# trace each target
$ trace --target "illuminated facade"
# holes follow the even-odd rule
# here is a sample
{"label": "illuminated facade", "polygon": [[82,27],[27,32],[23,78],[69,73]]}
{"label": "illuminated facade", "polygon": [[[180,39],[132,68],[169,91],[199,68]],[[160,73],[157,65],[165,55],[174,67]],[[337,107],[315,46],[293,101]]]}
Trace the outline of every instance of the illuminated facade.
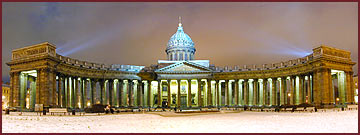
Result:
{"label": "illuminated facade", "polygon": [[10,73],[11,79],[10,106],[24,108],[34,109],[35,104],[42,104],[46,107],[84,108],[96,103],[107,104],[116,107],[155,107],[160,106],[164,103],[168,103],[170,107],[190,108],[236,106],[264,106],[297,105],[305,103],[320,107],[326,106],[331,107],[341,104],[354,104],[355,93],[352,67],[355,63],[351,61],[350,52],[322,45],[313,49],[313,53],[305,57],[277,63],[247,66],[223,67],[216,67],[209,64],[209,60],[195,60],[195,44],[184,31],[180,22],[178,30],[170,39],[166,47],[167,60],[159,60],[157,64],[146,67],[140,66],[112,64],[110,65],[95,63],[74,59],[57,54],[55,46],[47,42],[18,49],[12,51],[12,61],[7,63],[11,69]]}

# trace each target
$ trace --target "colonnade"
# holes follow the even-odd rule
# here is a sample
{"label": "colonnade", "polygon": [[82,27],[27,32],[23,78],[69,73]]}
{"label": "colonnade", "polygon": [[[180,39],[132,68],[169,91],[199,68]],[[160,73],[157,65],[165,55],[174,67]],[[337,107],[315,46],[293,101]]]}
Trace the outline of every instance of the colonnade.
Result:
{"label": "colonnade", "polygon": [[[12,77],[11,84],[14,90],[10,97],[11,104],[23,108],[28,107],[32,110],[37,103],[44,103],[51,106],[55,106],[67,108],[84,108],[89,107],[94,104],[108,104],[115,107],[153,107],[162,106],[165,100],[170,107],[200,107],[215,106],[219,107],[226,106],[267,106],[290,105],[298,105],[303,103],[316,104],[339,104],[352,103],[354,96],[351,72],[338,71],[326,69],[324,70],[317,70],[310,74],[306,74],[268,78],[240,79],[216,79],[210,78],[202,79],[198,78],[194,79],[172,79],[148,80],[126,79],[99,79],[70,76],[46,70],[39,70],[33,73],[24,72],[12,73]],[[26,95],[29,95],[30,100],[26,101]],[[29,74],[36,74],[36,77]]]}
{"label": "colonnade", "polygon": [[144,98],[143,86],[143,82],[139,80],[121,79],[93,79],[77,77],[63,76],[57,76],[57,92],[58,90],[57,104],[61,107],[78,108],[82,108],[89,107],[94,104],[108,104],[115,107],[125,107],[142,106],[144,100],[141,98]]}

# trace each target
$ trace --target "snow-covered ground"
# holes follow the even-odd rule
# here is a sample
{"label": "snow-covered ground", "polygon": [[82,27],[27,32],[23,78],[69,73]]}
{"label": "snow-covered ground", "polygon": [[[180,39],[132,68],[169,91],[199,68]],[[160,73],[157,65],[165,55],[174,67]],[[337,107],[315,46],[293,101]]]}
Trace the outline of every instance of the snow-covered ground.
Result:
{"label": "snow-covered ground", "polygon": [[43,132],[47,133],[56,132],[95,132],[99,133],[104,132],[141,132],[186,132],[213,132],[217,133],[232,132],[248,133],[253,132],[259,133],[268,132],[282,133],[287,132],[306,133],[317,132],[358,133],[358,110],[351,111],[331,112],[302,113],[279,112],[245,112],[227,113],[223,112],[219,113],[202,114],[190,116],[175,115],[173,112],[126,114],[122,114],[83,116],[34,116],[2,115],[2,132],[6,133],[11,132]]}

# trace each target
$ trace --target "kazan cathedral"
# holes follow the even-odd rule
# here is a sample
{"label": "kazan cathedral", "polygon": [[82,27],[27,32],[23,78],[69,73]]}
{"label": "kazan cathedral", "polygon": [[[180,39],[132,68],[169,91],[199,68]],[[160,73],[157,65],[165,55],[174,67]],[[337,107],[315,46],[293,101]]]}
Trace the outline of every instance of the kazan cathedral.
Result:
{"label": "kazan cathedral", "polygon": [[230,67],[216,67],[207,60],[195,60],[195,45],[189,35],[185,33],[180,21],[176,33],[171,36],[166,48],[167,60],[158,60],[158,63],[147,67],[143,66],[95,63],[83,60],[79,60],[63,56],[56,53],[56,46],[47,42],[12,50],[12,60],[6,64],[10,67],[11,82],[10,80],[9,106],[19,108],[33,112],[36,104],[41,104],[45,107],[80,109],[89,108],[96,104],[110,105],[116,108],[154,108],[164,106],[172,108],[183,108],[238,107],[271,107],[285,105],[297,105],[306,103],[316,107],[335,107],[339,105],[355,104],[355,94],[352,68],[355,64],[350,57],[350,52],[322,45],[313,49],[312,54],[304,57],[276,63],[265,63],[261,65],[246,65]]}

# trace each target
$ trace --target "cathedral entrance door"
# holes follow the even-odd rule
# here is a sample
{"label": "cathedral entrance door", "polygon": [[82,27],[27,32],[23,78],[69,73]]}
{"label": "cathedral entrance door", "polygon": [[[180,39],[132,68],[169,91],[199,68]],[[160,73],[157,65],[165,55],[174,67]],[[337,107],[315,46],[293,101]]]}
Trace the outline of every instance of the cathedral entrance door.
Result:
{"label": "cathedral entrance door", "polygon": [[187,107],[187,96],[181,96],[180,100],[181,98],[180,105],[183,109],[183,107]]}

